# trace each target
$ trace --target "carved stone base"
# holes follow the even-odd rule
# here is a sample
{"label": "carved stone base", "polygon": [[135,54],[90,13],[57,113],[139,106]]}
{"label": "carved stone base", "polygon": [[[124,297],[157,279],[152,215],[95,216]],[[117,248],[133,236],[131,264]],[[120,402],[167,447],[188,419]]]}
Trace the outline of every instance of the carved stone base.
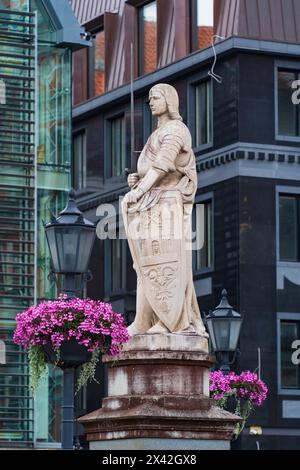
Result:
{"label": "carved stone base", "polygon": [[[100,448],[100,441],[127,440],[126,448],[138,439],[154,439],[197,440],[220,441],[220,448],[224,448],[224,442],[231,440],[235,424],[241,419],[215,406],[209,398],[209,369],[213,362],[207,351],[207,339],[196,335],[159,334],[153,335],[136,335],[124,347],[117,361],[108,356],[104,356],[103,360],[108,366],[108,397],[103,400],[102,408],[79,419],[84,426],[92,448]],[[178,449],[178,441],[174,442],[174,449]]]}

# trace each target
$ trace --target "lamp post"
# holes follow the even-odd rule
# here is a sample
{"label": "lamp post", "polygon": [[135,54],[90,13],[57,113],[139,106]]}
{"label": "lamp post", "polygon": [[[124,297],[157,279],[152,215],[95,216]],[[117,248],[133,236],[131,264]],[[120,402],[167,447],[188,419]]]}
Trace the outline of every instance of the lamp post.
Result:
{"label": "lamp post", "polygon": [[227,374],[230,370],[230,365],[234,360],[235,356],[242,323],[242,317],[238,312],[234,311],[232,307],[228,302],[227,292],[224,288],[221,295],[221,302],[215,309],[206,316],[206,322],[213,349],[220,364],[220,370]]}
{"label": "lamp post", "polygon": [[[52,217],[51,222],[45,225],[45,231],[52,261],[53,270],[55,274],[64,275],[64,292],[69,298],[76,296],[81,287],[77,288],[77,282],[78,278],[82,281],[83,276],[87,276],[89,260],[95,239],[96,232],[95,225],[91,222],[84,218],[82,213],[77,206],[75,202],[75,190],[69,191],[69,199],[67,205],[57,218]],[[74,420],[74,376],[75,368],[80,364],[76,361],[67,363],[63,371],[63,387],[62,426],[62,450],[73,450]]]}

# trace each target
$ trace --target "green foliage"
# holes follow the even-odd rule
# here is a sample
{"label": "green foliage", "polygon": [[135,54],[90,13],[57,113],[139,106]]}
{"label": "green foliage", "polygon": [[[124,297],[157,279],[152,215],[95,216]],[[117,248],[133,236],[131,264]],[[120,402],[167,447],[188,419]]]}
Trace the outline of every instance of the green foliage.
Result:
{"label": "green foliage", "polygon": [[76,394],[77,394],[82,387],[89,381],[89,382],[94,381],[98,383],[99,385],[99,382],[95,379],[96,369],[97,366],[100,358],[100,355],[99,350],[97,350],[93,352],[91,360],[83,365],[81,369],[81,371],[77,381]]}
{"label": "green foliage", "polygon": [[236,440],[243,430],[248,419],[252,412],[254,408],[250,401],[244,399],[242,404],[241,399],[237,399],[236,402],[235,414],[241,417],[242,418],[242,422],[238,423],[235,428],[234,433],[234,440]]}
{"label": "green foliage", "polygon": [[[47,361],[46,363],[44,352],[41,346],[35,345],[29,347],[28,353],[29,367],[30,385],[34,394],[41,381],[46,377],[47,367]],[[96,370],[98,363],[100,359],[100,350],[96,349],[92,354],[91,360],[83,364],[77,381],[76,390],[76,395],[80,390],[88,381],[90,382],[94,380],[95,382],[100,383],[95,379]],[[56,357],[56,361],[55,365],[58,365],[60,360],[60,350],[56,348],[55,351]]]}
{"label": "green foliage", "polygon": [[34,393],[40,382],[42,378],[46,376],[47,366],[45,360],[44,353],[41,347],[37,345],[31,345],[28,350],[29,369],[30,385]]}

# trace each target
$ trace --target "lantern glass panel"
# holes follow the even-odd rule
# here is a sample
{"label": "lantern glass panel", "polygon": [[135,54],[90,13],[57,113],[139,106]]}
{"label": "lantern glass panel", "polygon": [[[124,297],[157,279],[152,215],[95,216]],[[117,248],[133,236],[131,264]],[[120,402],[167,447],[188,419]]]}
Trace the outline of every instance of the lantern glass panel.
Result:
{"label": "lantern glass panel", "polygon": [[219,351],[228,351],[229,341],[230,327],[230,323],[227,319],[223,318],[222,319],[216,318],[214,321],[214,331],[216,342],[216,350]]}
{"label": "lantern glass panel", "polygon": [[60,271],[60,267],[58,255],[56,240],[55,231],[55,227],[53,226],[46,229],[46,235],[53,266],[55,272],[59,272]]}
{"label": "lantern glass panel", "polygon": [[231,351],[235,351],[236,350],[240,332],[241,324],[241,319],[237,319],[233,320],[233,319],[229,322],[231,323],[230,328],[230,335],[229,348]]}
{"label": "lantern glass panel", "polygon": [[80,227],[81,231],[80,236],[78,249],[79,255],[77,261],[76,272],[80,272],[83,273],[87,272],[89,260],[95,237],[95,229],[92,227]]}
{"label": "lantern glass panel", "polygon": [[76,268],[77,264],[77,257],[81,255],[78,250],[80,232],[77,227],[57,227],[56,236],[58,255],[60,263],[61,272],[68,273],[73,273],[77,272]]}
{"label": "lantern glass panel", "polygon": [[212,345],[212,349],[215,351],[217,347],[214,331],[214,327],[213,326],[214,320],[213,320],[210,318],[209,317],[206,321],[208,331],[210,340],[211,340]]}

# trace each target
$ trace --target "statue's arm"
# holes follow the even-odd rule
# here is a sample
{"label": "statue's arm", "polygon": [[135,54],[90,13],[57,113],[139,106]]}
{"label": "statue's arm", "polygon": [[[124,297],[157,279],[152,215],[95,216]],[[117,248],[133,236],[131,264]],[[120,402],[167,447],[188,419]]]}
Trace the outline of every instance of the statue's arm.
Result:
{"label": "statue's arm", "polygon": [[182,147],[183,143],[181,137],[176,135],[168,134],[163,137],[160,149],[151,167],[143,178],[142,178],[136,188],[143,194],[150,190],[154,185],[158,183],[160,179],[164,177],[167,173],[172,172],[176,170],[175,161]]}

